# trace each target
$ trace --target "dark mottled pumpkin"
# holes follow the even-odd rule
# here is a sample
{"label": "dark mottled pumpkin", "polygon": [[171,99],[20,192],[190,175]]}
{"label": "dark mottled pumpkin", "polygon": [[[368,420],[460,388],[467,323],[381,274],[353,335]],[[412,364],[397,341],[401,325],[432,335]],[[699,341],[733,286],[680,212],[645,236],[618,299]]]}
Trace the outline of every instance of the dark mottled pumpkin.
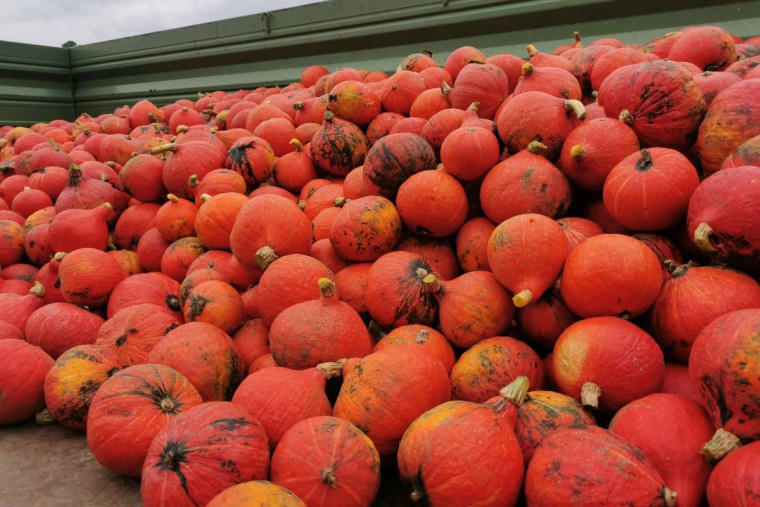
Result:
{"label": "dark mottled pumpkin", "polygon": [[333,113],[329,111],[325,113],[325,118],[322,126],[315,134],[310,143],[310,151],[312,160],[317,168],[334,175],[342,176],[347,174],[356,167],[363,164],[369,145],[367,139],[361,129],[352,123],[335,117]]}
{"label": "dark mottled pumpkin", "polygon": [[380,189],[382,195],[389,198],[395,197],[399,187],[408,177],[420,171],[435,169],[437,165],[436,157],[430,145],[420,136],[409,133],[399,133],[386,136],[378,140],[369,151],[363,166],[365,177]]}

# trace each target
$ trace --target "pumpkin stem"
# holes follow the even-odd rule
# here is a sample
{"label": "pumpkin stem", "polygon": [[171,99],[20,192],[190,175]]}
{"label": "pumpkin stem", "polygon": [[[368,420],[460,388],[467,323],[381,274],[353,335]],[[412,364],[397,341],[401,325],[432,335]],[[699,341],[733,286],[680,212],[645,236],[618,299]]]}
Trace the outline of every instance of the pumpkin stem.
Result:
{"label": "pumpkin stem", "polygon": [[675,278],[682,276],[690,269],[700,265],[694,261],[689,261],[685,264],[679,265],[671,259],[666,259],[663,263],[668,270],[671,276]]}
{"label": "pumpkin stem", "polygon": [[256,253],[254,257],[257,264],[260,270],[265,271],[269,265],[276,260],[278,256],[272,248],[268,246],[262,246]]}
{"label": "pumpkin stem", "polygon": [[580,101],[573,99],[565,100],[564,105],[566,110],[573,113],[577,116],[579,120],[584,120],[586,116],[586,112],[585,107]]}
{"label": "pumpkin stem", "polygon": [[424,498],[425,496],[424,492],[417,490],[419,489],[414,489],[411,493],[410,497],[413,502],[418,502]]}
{"label": "pumpkin stem", "polygon": [[188,184],[192,189],[200,184],[200,181],[197,175],[198,174],[192,174],[188,180]]}
{"label": "pumpkin stem", "polygon": [[176,409],[176,404],[174,400],[168,397],[161,399],[160,406],[161,410],[165,412],[172,412]]}
{"label": "pumpkin stem", "polygon": [[696,229],[694,233],[694,242],[701,250],[710,253],[718,251],[711,243],[709,238],[714,232],[712,228],[708,224],[703,222]]}
{"label": "pumpkin stem", "polygon": [[525,397],[529,388],[529,379],[525,376],[518,376],[515,380],[499,391],[499,396],[519,407],[519,406],[523,404]]}
{"label": "pumpkin stem", "polygon": [[204,202],[205,202],[211,199],[212,197],[212,196],[206,193],[204,193],[200,196],[200,200]]}
{"label": "pumpkin stem", "polygon": [[179,200],[179,198],[175,195],[170,193],[166,196],[168,200],[172,202],[173,203],[177,203]]}
{"label": "pumpkin stem", "polygon": [[322,479],[323,483],[327,485],[333,489],[337,489],[337,483],[335,474],[333,470],[322,470]]}
{"label": "pumpkin stem", "polygon": [[29,291],[28,294],[31,294],[38,298],[44,298],[45,294],[45,289],[43,285],[38,281],[34,281],[33,286]]}
{"label": "pumpkin stem", "polygon": [[315,368],[323,374],[326,379],[336,378],[340,376],[342,372],[343,367],[347,359],[343,358],[335,362],[327,362],[318,364]]}
{"label": "pumpkin stem", "polygon": [[383,328],[374,320],[370,320],[368,326],[368,330],[371,335],[378,341],[385,337],[387,334]]}
{"label": "pumpkin stem", "polygon": [[432,57],[433,55],[433,54],[432,50],[428,49],[423,49],[422,48],[421,53],[429,57]]}
{"label": "pumpkin stem", "polygon": [[512,300],[515,306],[516,307],[521,308],[528,305],[532,301],[533,297],[533,293],[528,289],[524,289],[518,293],[513,296]]}
{"label": "pumpkin stem", "polygon": [[573,32],[574,42],[574,47],[578,48],[582,47],[582,39],[580,34],[577,30]]}
{"label": "pumpkin stem", "polygon": [[335,206],[341,208],[345,205],[347,201],[345,197],[340,196],[335,198],[334,203]]}
{"label": "pumpkin stem", "polygon": [[[152,155],[168,152],[166,151],[176,152],[178,145],[174,143],[167,143],[162,145],[152,148],[150,152]],[[179,132],[179,126],[178,129]]]}
{"label": "pumpkin stem", "polygon": [[424,284],[426,290],[431,293],[437,293],[441,291],[442,286],[440,281],[436,275],[432,273],[428,273],[422,280]]}
{"label": "pumpkin stem", "polygon": [[534,140],[529,143],[526,149],[532,154],[543,155],[548,151],[548,146],[544,144],[537,140]]}
{"label": "pumpkin stem", "polygon": [[480,103],[478,102],[473,102],[468,108],[469,111],[478,112],[480,105]]}
{"label": "pumpkin stem", "polygon": [[535,68],[530,62],[526,62],[522,67],[522,77],[529,76],[534,72]]}
{"label": "pumpkin stem", "polygon": [[629,126],[631,126],[633,122],[633,116],[629,110],[625,109],[623,109],[620,113],[618,119],[625,124]]}
{"label": "pumpkin stem", "polygon": [[709,462],[715,462],[721,459],[730,452],[742,446],[741,441],[737,436],[721,428],[718,428],[710,441],[703,445],[700,452]]}
{"label": "pumpkin stem", "polygon": [[294,138],[289,141],[289,145],[293,145],[295,149],[296,152],[303,152],[304,147],[302,143],[298,139]]}
{"label": "pumpkin stem", "polygon": [[334,118],[334,113],[333,113],[330,111],[326,111],[324,115],[324,120],[329,122],[333,120]]}
{"label": "pumpkin stem", "polygon": [[443,96],[448,96],[452,89],[452,87],[445,81],[443,81],[441,87],[441,91]]}
{"label": "pumpkin stem", "polygon": [[193,321],[197,318],[202,314],[204,310],[206,305],[213,301],[209,299],[197,294],[192,294],[188,299],[188,306],[187,310],[186,317],[189,321]]}
{"label": "pumpkin stem", "polygon": [[175,133],[178,134],[183,133],[187,131],[188,130],[188,126],[184,125],[180,125],[176,127]]}
{"label": "pumpkin stem", "polygon": [[321,294],[322,298],[330,298],[336,295],[337,289],[335,282],[329,278],[323,277],[318,280],[318,284]]}
{"label": "pumpkin stem", "polygon": [[537,49],[534,45],[530,44],[525,46],[525,48],[529,56],[530,57],[532,57],[539,53]]}
{"label": "pumpkin stem", "polygon": [[35,421],[38,426],[46,425],[54,423],[55,421],[52,416],[52,415],[46,407],[45,409],[35,415]]}
{"label": "pumpkin stem", "polygon": [[661,495],[666,507],[673,507],[676,505],[677,497],[677,493],[666,486],[664,486]]}
{"label": "pumpkin stem", "polygon": [[570,153],[571,157],[578,162],[583,160],[587,157],[586,150],[580,145],[575,145],[571,148]]}
{"label": "pumpkin stem", "polygon": [[594,409],[598,409],[598,402],[602,392],[601,388],[596,383],[592,382],[586,382],[582,385],[581,392],[581,402],[584,407],[589,407]]}
{"label": "pumpkin stem", "polygon": [[69,168],[69,178],[77,179],[77,178],[81,177],[83,173],[81,169],[77,164],[74,163],[73,162]]}
{"label": "pumpkin stem", "polygon": [[168,308],[173,311],[180,311],[182,308],[181,302],[177,296],[171,294],[166,297],[165,301]]}
{"label": "pumpkin stem", "polygon": [[306,205],[306,201],[301,199],[297,201],[297,205],[302,211],[305,209]]}
{"label": "pumpkin stem", "polygon": [[8,140],[4,138],[2,139],[0,139],[0,149],[4,148],[8,143]]}
{"label": "pumpkin stem", "polygon": [[304,107],[304,102],[302,101],[300,101],[293,104],[293,109],[297,111],[302,110]]}
{"label": "pumpkin stem", "polygon": [[53,256],[53,260],[57,261],[59,262],[63,260],[63,258],[68,254],[65,252],[58,252]]}
{"label": "pumpkin stem", "polygon": [[650,151],[645,148],[640,151],[641,157],[638,161],[636,165],[637,169],[641,171],[645,171],[651,168],[653,164]]}

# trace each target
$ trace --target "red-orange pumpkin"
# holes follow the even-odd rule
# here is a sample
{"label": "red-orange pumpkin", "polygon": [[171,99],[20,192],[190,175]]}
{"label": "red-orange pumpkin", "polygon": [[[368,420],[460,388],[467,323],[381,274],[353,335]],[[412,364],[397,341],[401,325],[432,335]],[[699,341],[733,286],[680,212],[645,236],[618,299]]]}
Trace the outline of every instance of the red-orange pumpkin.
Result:
{"label": "red-orange pumpkin", "polygon": [[239,293],[226,282],[217,280],[210,280],[201,283],[193,288],[184,304],[184,313],[186,322],[203,322],[211,324],[229,334],[233,333],[240,325],[243,319],[243,303]]}
{"label": "red-orange pumpkin", "polygon": [[460,272],[456,256],[455,248],[450,238],[437,238],[415,234],[408,230],[403,232],[394,250],[400,251],[404,251],[417,254],[423,257],[430,265],[433,270],[439,278],[446,280],[454,279]]}
{"label": "red-orange pumpkin", "polygon": [[207,507],[306,507],[305,503],[297,497],[294,493],[287,489],[267,481],[250,481],[233,486],[223,491],[213,498],[207,505]]}
{"label": "red-orange pumpkin", "polygon": [[66,255],[61,261],[58,273],[61,293],[66,301],[73,304],[92,307],[98,307],[106,304],[111,294],[115,288],[126,276],[119,263],[105,252],[91,248],[82,248]]}
{"label": "red-orange pumpkin", "polygon": [[547,292],[539,299],[516,310],[516,321],[527,342],[533,346],[545,350],[551,350],[559,337],[564,330],[578,319],[567,307],[555,290]]}
{"label": "red-orange pumpkin", "polygon": [[485,217],[476,217],[464,223],[457,233],[456,240],[456,252],[458,261],[461,268],[464,272],[477,271],[491,271],[490,264],[488,263],[487,250],[488,241],[492,234],[496,226],[495,224]]}
{"label": "red-orange pumpkin", "polygon": [[167,202],[161,206],[156,215],[156,226],[166,241],[173,242],[185,237],[191,236],[195,236],[195,221],[198,209],[194,203],[185,199],[181,199],[173,194],[167,195]]}
{"label": "red-orange pumpkin", "polygon": [[324,114],[324,121],[321,128],[316,132],[310,143],[310,152],[312,160],[317,168],[334,175],[343,176],[363,163],[369,147],[367,139],[361,129],[352,123],[335,117],[333,112],[329,111]]}
{"label": "red-orange pumpkin", "polygon": [[269,328],[260,318],[253,318],[244,323],[232,337],[235,346],[235,350],[243,363],[245,372],[250,368],[251,363],[263,355],[270,353],[269,342],[268,340]]}
{"label": "red-orange pumpkin", "polygon": [[[421,348],[443,363],[449,374],[455,362],[455,355],[451,345],[444,335],[434,329],[427,326],[416,324],[401,326],[395,328],[386,334],[380,330],[379,334],[383,337],[375,344],[374,351],[377,351],[397,346],[412,346]],[[378,333],[377,329],[373,330],[374,325],[370,322],[370,330],[374,336]]]}
{"label": "red-orange pumpkin", "polygon": [[113,317],[118,311],[131,306],[144,303],[151,303],[161,307],[173,313],[179,321],[183,321],[182,308],[180,301],[180,283],[160,273],[143,273],[126,278],[116,286],[109,300],[107,314],[109,318]]}
{"label": "red-orange pumpkin", "polygon": [[181,324],[175,314],[169,311],[165,307],[150,303],[141,303],[125,307],[118,311],[98,328],[95,344],[103,349],[108,351],[125,364],[131,365],[145,363],[149,353],[158,342],[170,331]]}
{"label": "red-orange pumpkin", "polygon": [[199,257],[206,252],[206,249],[197,237],[193,236],[179,239],[170,244],[161,257],[161,272],[165,275],[179,282],[184,279],[191,264]]}
{"label": "red-orange pumpkin", "polygon": [[[250,185],[255,185],[267,180],[271,176],[275,162],[275,155],[271,145],[265,140],[258,136],[241,137],[230,147],[223,164],[219,164],[217,168],[223,166],[242,175],[246,183]],[[249,132],[253,132],[254,128],[249,128]]]}
{"label": "red-orange pumpkin", "polygon": [[339,288],[339,296],[341,300],[347,303],[358,312],[365,313],[368,311],[365,301],[365,296],[366,284],[369,271],[373,263],[356,263],[348,266],[334,274],[336,283]]}
{"label": "red-orange pumpkin", "polygon": [[4,360],[0,362],[0,398],[3,402],[0,406],[0,425],[6,425],[19,423],[31,418],[45,407],[45,401],[43,388],[46,375],[54,364],[53,359],[40,349],[20,339],[9,339],[0,339],[0,352]]}
{"label": "red-orange pumpkin", "polygon": [[458,180],[446,172],[443,166],[439,166],[435,171],[423,171],[412,175],[400,185],[396,199],[399,214],[408,228],[415,233],[437,237],[444,237],[452,235],[460,228],[467,218],[468,208],[468,201],[464,188]]}
{"label": "red-orange pumpkin", "polygon": [[509,93],[509,85],[507,76],[501,68],[489,63],[468,63],[460,71],[455,79],[454,85],[449,97],[453,107],[460,109],[465,109],[474,102],[479,102],[480,105],[477,112],[479,117],[489,119],[493,118],[497,108]]}
{"label": "red-orange pumpkin", "polygon": [[430,145],[422,137],[408,133],[401,133],[399,134],[391,134],[380,139],[374,144],[367,154],[363,167],[365,177],[370,182],[378,187],[382,195],[389,198],[393,198],[404,181],[412,175],[424,170],[434,169],[437,165],[436,157]]}
{"label": "red-orange pumpkin", "polygon": [[760,442],[753,442],[732,452],[725,458],[719,462],[711,474],[707,486],[707,499],[710,505],[751,505],[750,500],[760,497],[760,478],[756,472],[760,465]]}
{"label": "red-orange pumpkin", "polygon": [[43,306],[32,313],[26,323],[25,330],[25,339],[31,344],[39,347],[55,359],[74,346],[94,343],[98,330],[104,322],[103,318],[80,307],[69,303],[57,302]]}
{"label": "red-orange pumpkin", "polygon": [[334,219],[330,236],[330,241],[337,254],[348,260],[355,261],[367,261],[374,260],[391,251],[401,235],[401,218],[398,211],[391,201],[381,196],[366,196],[346,203]]}

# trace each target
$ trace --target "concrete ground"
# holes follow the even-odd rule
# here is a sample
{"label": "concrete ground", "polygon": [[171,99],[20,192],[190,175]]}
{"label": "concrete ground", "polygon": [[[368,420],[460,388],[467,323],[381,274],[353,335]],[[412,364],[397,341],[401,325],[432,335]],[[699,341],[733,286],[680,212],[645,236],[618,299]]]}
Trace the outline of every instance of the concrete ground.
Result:
{"label": "concrete ground", "polygon": [[[7,427],[0,427],[0,507],[136,507],[141,505],[139,480],[120,476],[109,471],[98,463],[88,449],[84,432],[71,430],[57,424],[38,426],[33,422]],[[395,470],[384,473],[383,484],[374,507],[400,507],[411,504],[401,486]]]}

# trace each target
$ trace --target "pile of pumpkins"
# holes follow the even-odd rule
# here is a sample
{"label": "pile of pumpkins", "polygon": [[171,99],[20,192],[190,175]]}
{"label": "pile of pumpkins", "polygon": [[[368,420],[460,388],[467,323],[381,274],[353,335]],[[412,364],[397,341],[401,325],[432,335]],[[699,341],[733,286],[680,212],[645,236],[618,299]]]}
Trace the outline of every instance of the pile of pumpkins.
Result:
{"label": "pile of pumpkins", "polygon": [[579,37],[547,54],[527,45],[528,59],[505,53],[487,57],[475,47],[459,47],[440,64],[428,50],[405,57],[394,74],[311,66],[291,85],[205,94],[159,107],[147,100],[104,114],[0,130],[0,424],[55,423],[84,432],[96,461],[116,473],[139,477],[145,506],[369,506],[375,501],[383,477],[399,474],[411,502],[437,506],[583,505],[700,506],[760,505],[760,89],[760,37],[744,40],[712,25],[672,32],[641,46],[606,37],[587,44]]}

